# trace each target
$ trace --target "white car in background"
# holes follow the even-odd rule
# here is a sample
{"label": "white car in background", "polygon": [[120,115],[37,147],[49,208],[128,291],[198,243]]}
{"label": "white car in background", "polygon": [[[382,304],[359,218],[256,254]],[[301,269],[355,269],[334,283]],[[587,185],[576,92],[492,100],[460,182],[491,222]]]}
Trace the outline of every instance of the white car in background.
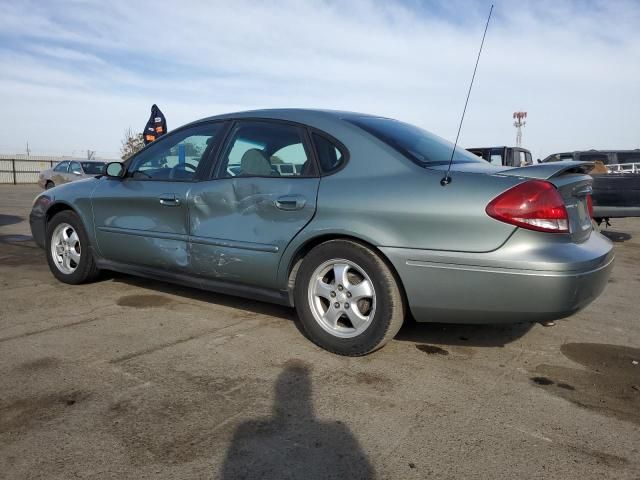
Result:
{"label": "white car in background", "polygon": [[104,173],[106,162],[90,160],[82,161],[69,160],[60,162],[53,168],[41,171],[39,175],[38,182],[39,186],[44,189],[49,189],[61,184],[67,183],[86,178],[91,178]]}

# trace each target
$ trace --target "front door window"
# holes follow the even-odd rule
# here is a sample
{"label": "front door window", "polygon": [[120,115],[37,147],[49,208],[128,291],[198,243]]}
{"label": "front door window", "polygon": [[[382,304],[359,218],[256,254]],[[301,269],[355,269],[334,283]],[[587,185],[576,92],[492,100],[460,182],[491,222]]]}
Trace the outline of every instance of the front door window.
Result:
{"label": "front door window", "polygon": [[128,175],[132,178],[140,180],[189,181],[196,179],[196,174],[205,164],[207,159],[214,149],[217,140],[222,127],[222,123],[213,123],[189,128],[158,140],[133,159]]}

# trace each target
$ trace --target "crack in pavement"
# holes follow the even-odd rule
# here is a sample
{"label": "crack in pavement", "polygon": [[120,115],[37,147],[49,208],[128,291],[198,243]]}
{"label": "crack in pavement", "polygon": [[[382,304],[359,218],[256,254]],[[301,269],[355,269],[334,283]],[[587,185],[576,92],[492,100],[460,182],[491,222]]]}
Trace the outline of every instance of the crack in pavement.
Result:
{"label": "crack in pavement", "polygon": [[[124,362],[134,358],[156,352],[160,350],[184,343],[212,334],[219,332],[226,329],[234,327],[241,324],[248,324],[248,320],[241,320],[241,321],[222,327],[211,330],[209,330],[195,334],[172,341],[127,354],[115,358],[109,361],[111,364]],[[262,320],[257,320],[258,323],[265,322]]]}

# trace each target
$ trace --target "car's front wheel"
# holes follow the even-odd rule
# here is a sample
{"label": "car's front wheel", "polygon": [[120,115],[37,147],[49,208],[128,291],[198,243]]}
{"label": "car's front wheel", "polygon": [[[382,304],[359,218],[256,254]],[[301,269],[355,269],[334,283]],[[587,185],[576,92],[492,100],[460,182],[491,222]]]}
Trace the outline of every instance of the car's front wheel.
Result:
{"label": "car's front wheel", "polygon": [[89,241],[81,221],[77,214],[67,210],[57,214],[47,223],[46,244],[46,253],[49,266],[52,273],[58,280],[70,284],[78,284],[87,282],[97,278],[99,271],[89,247]]}
{"label": "car's front wheel", "polygon": [[296,278],[295,289],[295,304],[302,325],[309,338],[323,348],[337,354],[352,356],[365,355],[383,346],[396,335],[404,320],[405,309],[402,295],[397,281],[389,266],[371,249],[359,243],[346,240],[331,240],[316,247],[305,256]]}
{"label": "car's front wheel", "polygon": [[54,187],[55,187],[55,185],[53,181],[47,181],[45,185],[45,190],[48,190]]}

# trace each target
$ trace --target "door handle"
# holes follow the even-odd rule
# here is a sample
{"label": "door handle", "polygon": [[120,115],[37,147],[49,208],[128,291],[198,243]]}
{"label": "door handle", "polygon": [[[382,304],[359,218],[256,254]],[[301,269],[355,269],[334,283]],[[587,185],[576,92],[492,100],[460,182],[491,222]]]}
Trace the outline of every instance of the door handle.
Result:
{"label": "door handle", "polygon": [[180,200],[174,195],[176,194],[163,194],[159,199],[160,204],[164,206],[176,206],[180,205]]}
{"label": "door handle", "polygon": [[280,197],[275,200],[275,205],[278,209],[285,210],[298,210],[302,209],[306,205],[306,200],[304,196],[298,195],[285,195]]}

